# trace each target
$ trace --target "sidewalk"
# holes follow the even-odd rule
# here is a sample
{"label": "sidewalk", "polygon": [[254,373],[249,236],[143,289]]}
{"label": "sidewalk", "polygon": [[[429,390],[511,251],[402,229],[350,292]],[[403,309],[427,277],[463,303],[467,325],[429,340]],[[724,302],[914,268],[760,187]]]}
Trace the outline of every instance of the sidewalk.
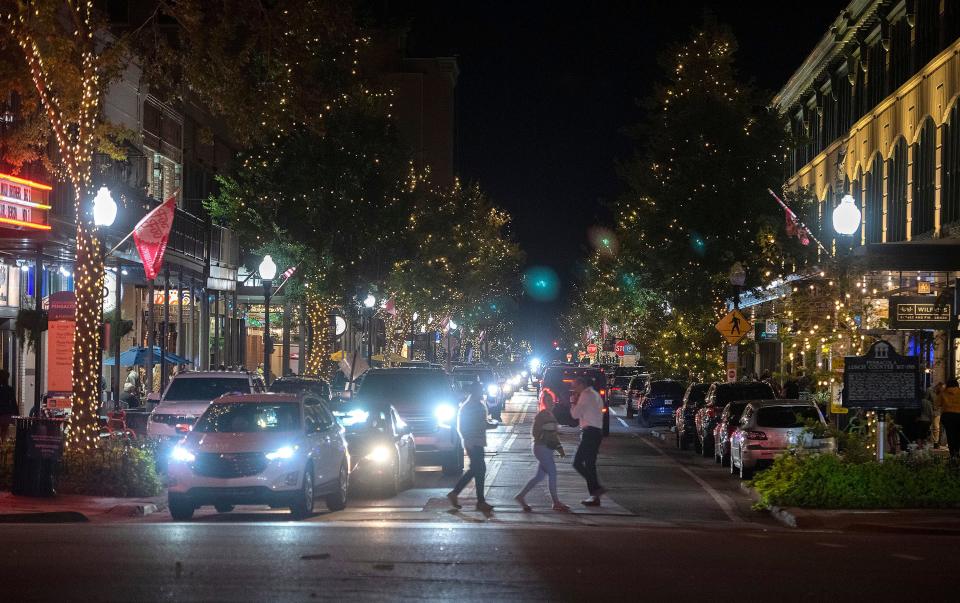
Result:
{"label": "sidewalk", "polygon": [[140,518],[166,508],[165,496],[139,499],[72,495],[60,495],[50,498],[42,498],[15,496],[8,492],[0,492],[0,523],[47,523],[104,522],[121,521]]}

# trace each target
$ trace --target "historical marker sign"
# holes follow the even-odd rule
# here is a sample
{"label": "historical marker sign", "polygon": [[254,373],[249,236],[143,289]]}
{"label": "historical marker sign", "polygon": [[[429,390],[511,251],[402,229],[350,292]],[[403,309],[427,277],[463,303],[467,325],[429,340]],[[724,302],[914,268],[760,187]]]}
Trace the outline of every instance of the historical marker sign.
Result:
{"label": "historical marker sign", "polygon": [[844,362],[843,388],[842,397],[844,407],[885,408],[920,408],[921,382],[919,356],[899,356],[888,342],[878,341],[872,345],[865,356],[846,356]]}

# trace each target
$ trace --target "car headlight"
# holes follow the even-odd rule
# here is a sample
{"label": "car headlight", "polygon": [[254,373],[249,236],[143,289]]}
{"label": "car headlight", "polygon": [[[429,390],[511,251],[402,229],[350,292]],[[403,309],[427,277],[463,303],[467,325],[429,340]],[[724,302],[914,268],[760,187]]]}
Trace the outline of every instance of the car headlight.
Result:
{"label": "car headlight", "polygon": [[295,454],[297,448],[290,446],[284,446],[276,450],[265,454],[265,457],[269,460],[284,460],[292,458]]}
{"label": "car headlight", "polygon": [[498,385],[494,384],[487,385],[487,395],[494,397],[500,394],[500,389]]}
{"label": "car headlight", "polygon": [[376,463],[381,464],[389,462],[393,457],[391,449],[384,445],[377,445],[369,453],[365,455],[365,459],[369,460]]}
{"label": "car headlight", "polygon": [[196,456],[188,450],[178,445],[173,448],[170,454],[171,460],[178,462],[188,463],[196,461]]}
{"label": "car headlight", "polygon": [[456,410],[451,404],[441,404],[436,407],[434,414],[439,423],[445,426],[449,426],[456,416]]}
{"label": "car headlight", "polygon": [[528,376],[528,372],[525,370],[521,372],[522,379],[523,378],[527,378]]}

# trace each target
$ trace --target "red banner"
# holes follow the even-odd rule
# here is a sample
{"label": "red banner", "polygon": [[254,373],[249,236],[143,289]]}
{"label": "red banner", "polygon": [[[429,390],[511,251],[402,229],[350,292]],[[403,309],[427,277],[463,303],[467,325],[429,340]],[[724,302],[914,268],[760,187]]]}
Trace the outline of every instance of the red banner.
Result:
{"label": "red banner", "polygon": [[152,280],[156,278],[162,265],[164,253],[167,246],[176,208],[176,196],[174,195],[149,213],[138,223],[133,232],[133,236],[136,247],[143,263],[145,275],[148,280]]}

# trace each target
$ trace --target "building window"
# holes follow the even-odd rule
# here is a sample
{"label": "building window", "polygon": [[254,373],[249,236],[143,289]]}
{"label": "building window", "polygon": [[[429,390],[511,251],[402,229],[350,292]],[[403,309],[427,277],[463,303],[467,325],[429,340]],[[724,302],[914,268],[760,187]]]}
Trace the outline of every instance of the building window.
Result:
{"label": "building window", "polygon": [[840,128],[838,119],[839,119],[837,108],[837,101],[834,97],[834,92],[831,85],[822,95],[823,109],[824,147],[828,146],[839,137]]}
{"label": "building window", "polygon": [[890,26],[890,88],[891,92],[901,86],[912,75],[911,64],[911,31],[909,24],[905,18],[901,18]]}
{"label": "building window", "polygon": [[822,150],[822,142],[821,121],[815,100],[807,107],[806,115],[808,115],[809,131],[809,138],[810,150],[808,154],[810,161]]}
{"label": "building window", "polygon": [[906,207],[907,185],[907,147],[904,139],[900,137],[893,148],[893,152],[888,162],[888,171],[887,184],[888,188],[887,203],[887,243],[906,240]]}
{"label": "building window", "polygon": [[881,102],[887,95],[885,80],[885,76],[886,70],[884,52],[880,43],[874,43],[867,53],[867,107],[865,112],[869,112]]}
{"label": "building window", "polygon": [[147,153],[147,167],[148,195],[159,201],[164,201],[175,194],[181,197],[178,193],[181,188],[182,170],[181,165],[158,153]]}
{"label": "building window", "polygon": [[849,183],[849,190],[851,195],[854,199],[855,205],[863,211],[864,208],[863,203],[861,182],[866,176],[858,169],[857,177],[853,181]]}
{"label": "building window", "polygon": [[942,224],[946,225],[960,221],[960,120],[960,104],[955,103],[951,109],[948,122],[944,125],[943,148],[943,185],[941,191],[941,202]]}
{"label": "building window", "polygon": [[848,131],[854,122],[852,106],[852,101],[853,87],[850,85],[848,77],[848,68],[846,64],[841,67],[833,81],[835,93],[837,98],[838,110],[838,116],[840,127],[844,132]]}
{"label": "building window", "polygon": [[865,214],[866,224],[866,243],[882,243],[882,233],[883,217],[882,213],[883,195],[883,165],[881,153],[876,153],[869,171],[864,175],[866,186],[866,210]]}
{"label": "building window", "polygon": [[918,71],[937,55],[941,49],[939,28],[940,16],[940,0],[915,0],[915,41],[914,46],[916,71]]}
{"label": "building window", "polygon": [[913,236],[923,234],[933,230],[934,226],[936,159],[936,128],[931,118],[927,118],[924,122],[919,138],[914,146],[913,161],[913,182],[912,223],[911,232]]}

